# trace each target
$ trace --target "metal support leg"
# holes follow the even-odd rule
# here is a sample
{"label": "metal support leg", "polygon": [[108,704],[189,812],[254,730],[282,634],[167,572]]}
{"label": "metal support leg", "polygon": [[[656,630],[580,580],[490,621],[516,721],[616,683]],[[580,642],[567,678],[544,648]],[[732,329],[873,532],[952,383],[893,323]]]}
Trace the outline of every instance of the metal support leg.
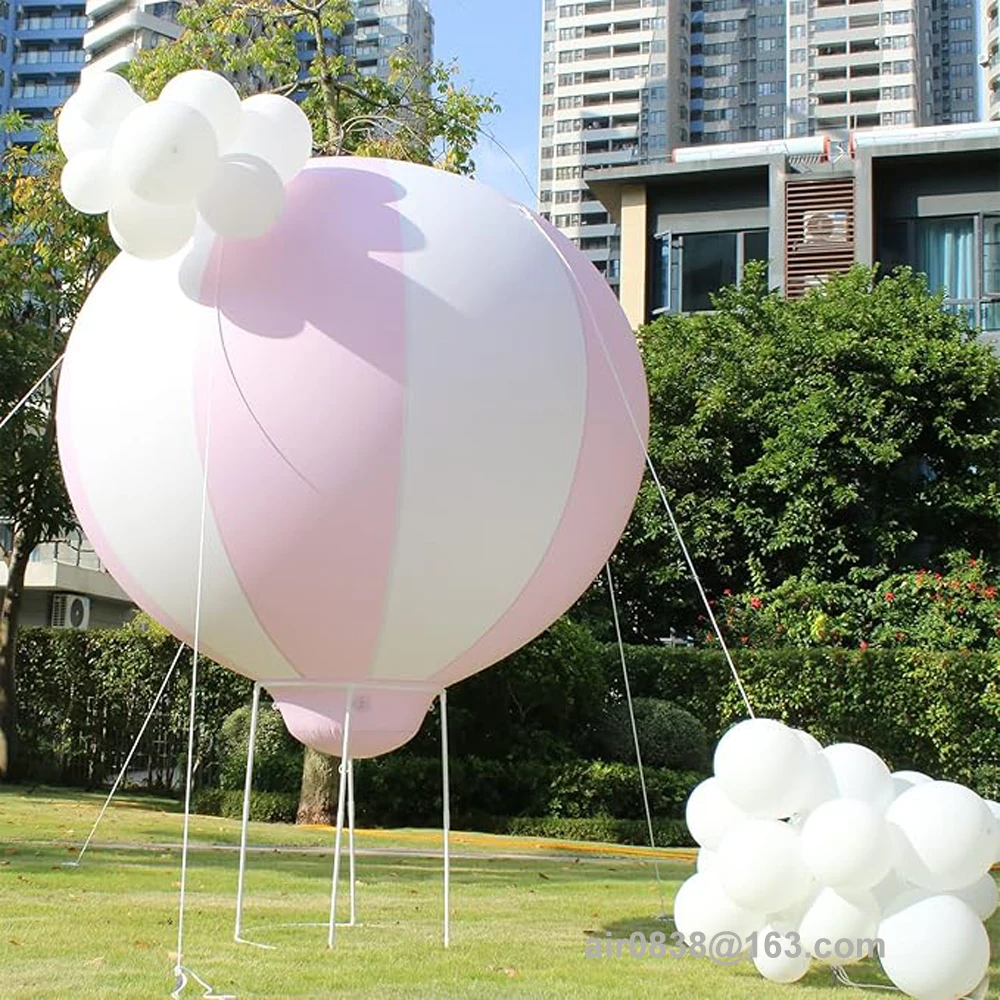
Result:
{"label": "metal support leg", "polygon": [[338,790],[338,800],[330,912],[328,928],[328,948],[333,948],[335,941],[336,919],[336,909],[340,868],[342,838],[344,822],[346,792],[348,781],[349,737],[352,690],[348,690],[344,719],[342,751],[340,759]]}
{"label": "metal support leg", "polygon": [[353,769],[353,759],[348,759],[347,764],[348,825],[348,843],[350,888],[349,895],[350,907],[349,926],[356,926],[356,893],[355,889],[356,877],[355,852],[355,807]]}
{"label": "metal support leg", "polygon": [[249,819],[253,776],[255,743],[258,720],[261,686],[258,682],[254,687],[251,712],[246,770],[239,857],[239,867],[234,940],[239,943],[250,943],[241,941],[242,920]]}
{"label": "metal support leg", "polygon": [[442,818],[443,853],[443,893],[444,905],[443,942],[446,949],[450,944],[450,791],[447,714],[447,696],[445,690],[440,693],[439,699],[441,722],[441,742],[443,793],[442,798],[443,809]]}

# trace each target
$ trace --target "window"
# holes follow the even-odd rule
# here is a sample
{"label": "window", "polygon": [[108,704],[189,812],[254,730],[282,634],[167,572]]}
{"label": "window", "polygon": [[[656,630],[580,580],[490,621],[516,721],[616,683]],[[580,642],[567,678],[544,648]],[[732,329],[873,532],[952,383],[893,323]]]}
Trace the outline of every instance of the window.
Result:
{"label": "window", "polygon": [[653,285],[652,305],[654,312],[692,312],[712,309],[711,296],[726,286],[739,283],[746,261],[768,259],[768,230],[749,230],[683,234],[661,234],[656,238],[658,245],[653,260]]}
{"label": "window", "polygon": [[946,308],[967,318],[969,325],[1000,334],[1000,214],[973,215],[909,219],[895,221],[884,226],[879,238],[879,255],[886,268],[908,263],[926,274],[931,290],[944,292]]}

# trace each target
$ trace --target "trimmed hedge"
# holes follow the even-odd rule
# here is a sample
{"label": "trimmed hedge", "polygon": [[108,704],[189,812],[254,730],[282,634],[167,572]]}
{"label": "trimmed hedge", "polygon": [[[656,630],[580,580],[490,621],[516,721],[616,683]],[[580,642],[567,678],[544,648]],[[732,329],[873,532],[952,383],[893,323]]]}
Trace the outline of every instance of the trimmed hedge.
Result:
{"label": "trimmed hedge", "polygon": [[[518,836],[649,846],[648,825],[641,819],[626,819],[603,816],[580,818],[552,817],[500,817],[477,815],[475,829],[485,832]],[[250,820],[256,822],[294,823],[298,800],[294,793],[254,792],[251,797]],[[195,813],[238,819],[242,816],[243,792],[202,789],[195,796],[193,805]],[[653,825],[656,844],[663,847],[692,846],[693,842],[682,819],[656,819]],[[467,825],[452,818],[457,827]]]}
{"label": "trimmed hedge", "polygon": [[[582,761],[546,765],[528,762],[492,761],[469,758],[451,761],[451,813],[456,826],[502,833],[513,818],[527,817],[537,824],[543,818],[572,824],[607,819],[612,829],[620,820],[629,831],[631,821],[645,822],[637,767],[629,764]],[[356,814],[359,827],[438,826],[441,820],[441,767],[439,759],[414,758],[402,754],[355,762]],[[652,812],[657,821],[682,820],[685,801],[703,774],[646,767],[644,771]],[[294,822],[298,794],[254,790],[250,817],[256,820]],[[202,790],[195,801],[198,812],[240,818],[243,791],[234,790]],[[676,843],[678,834],[672,831],[671,837]]]}
{"label": "trimmed hedge", "polygon": [[[17,733],[22,776],[26,780],[68,786],[97,787],[108,784],[118,773],[178,649],[178,641],[145,616],[140,616],[122,629],[85,631],[27,628],[19,633],[16,665]],[[191,653],[185,651],[133,762],[133,772],[142,772],[142,785],[149,790],[168,791],[183,779],[183,762],[187,746]],[[249,700],[252,683],[204,658],[199,659],[197,778],[202,785],[217,782],[218,735],[228,714]]]}
{"label": "trimmed hedge", "polygon": [[[516,817],[499,824],[500,828],[488,831],[504,834],[567,840],[590,841],[640,846],[649,846],[648,826],[644,820],[629,820],[601,817],[582,819]],[[679,819],[654,820],[653,827],[655,842],[658,847],[680,847],[695,846],[684,821]]]}

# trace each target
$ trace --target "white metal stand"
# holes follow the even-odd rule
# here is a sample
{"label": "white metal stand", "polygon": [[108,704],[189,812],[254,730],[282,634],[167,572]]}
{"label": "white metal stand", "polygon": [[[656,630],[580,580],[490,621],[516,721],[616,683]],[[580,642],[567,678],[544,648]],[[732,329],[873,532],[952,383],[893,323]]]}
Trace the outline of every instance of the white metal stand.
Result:
{"label": "white metal stand", "polygon": [[[262,684],[257,682],[254,688],[248,742],[247,760],[239,854],[239,865],[234,940],[238,943],[273,950],[275,946],[247,940],[242,936],[246,865],[248,849],[248,831],[260,696]],[[350,918],[348,922],[338,922],[335,926],[357,926],[356,910],[355,811],[353,771],[353,760],[347,758],[347,773],[346,792],[347,804],[348,854],[350,881]],[[339,857],[341,853],[340,829],[335,849],[335,880],[339,874]],[[320,926],[329,928],[329,921],[320,923],[290,924],[284,926]],[[341,806],[338,823],[342,825],[343,788],[344,782],[341,776],[340,798]],[[336,884],[333,888],[332,909],[336,906]],[[343,765],[338,769],[343,776]]]}
{"label": "white metal stand", "polygon": [[254,687],[249,732],[241,832],[234,940],[238,943],[256,944],[242,939],[242,920],[249,819],[253,776],[255,744],[259,712],[261,685],[257,682]]}
{"label": "white metal stand", "polygon": [[356,894],[355,889],[356,879],[355,856],[355,811],[353,765],[353,759],[348,758],[346,762],[347,770],[347,792],[348,802],[347,806],[348,830],[349,876],[350,881],[349,890],[349,921],[347,926],[356,926]]}
{"label": "white metal stand", "polygon": [[333,948],[335,942],[336,920],[336,909],[340,868],[342,839],[345,813],[345,803],[349,770],[349,739],[352,692],[349,688],[344,715],[342,751],[338,785],[338,799],[330,910],[328,929],[328,948]]}
{"label": "white metal stand", "polygon": [[447,714],[447,699],[446,690],[442,690],[439,697],[441,724],[442,779],[443,783],[442,812],[443,858],[443,897],[444,905],[443,938],[444,947],[448,948],[450,944],[450,792]]}

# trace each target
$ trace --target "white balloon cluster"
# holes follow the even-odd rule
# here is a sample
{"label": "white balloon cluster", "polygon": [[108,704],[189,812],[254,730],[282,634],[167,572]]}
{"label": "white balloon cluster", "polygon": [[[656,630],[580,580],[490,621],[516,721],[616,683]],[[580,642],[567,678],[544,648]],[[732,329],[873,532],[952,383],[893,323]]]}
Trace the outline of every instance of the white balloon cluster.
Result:
{"label": "white balloon cluster", "polygon": [[179,251],[193,235],[198,215],[220,236],[246,240],[265,234],[280,217],[284,204],[284,187],[304,166],[312,151],[312,133],[308,119],[295,102],[273,94],[256,95],[241,101],[233,86],[219,74],[193,69],[170,80],[157,100],[146,104],[123,78],[112,73],[88,74],[60,112],[57,124],[59,142],[68,159],[60,180],[63,193],[70,205],[86,214],[108,213],[109,228],[116,243],[125,252],[144,259],[161,259]]}
{"label": "white balloon cluster", "polygon": [[920,1000],[953,1000],[970,992],[987,974],[991,948],[983,923],[998,906],[997,886],[988,871],[1000,857],[1000,804],[985,801],[967,787],[906,771],[893,774],[876,754],[861,745],[844,743],[823,748],[812,736],[771,719],[750,719],[726,732],[714,754],[714,776],[697,786],[686,803],[688,828],[700,847],[696,873],[681,886],[673,909],[676,927],[688,942],[699,931],[707,942],[724,933],[773,941],[770,948],[757,947],[754,961],[761,975],[774,982],[791,983],[804,977],[813,959],[842,966],[863,960],[878,938],[881,966],[896,987]]}

